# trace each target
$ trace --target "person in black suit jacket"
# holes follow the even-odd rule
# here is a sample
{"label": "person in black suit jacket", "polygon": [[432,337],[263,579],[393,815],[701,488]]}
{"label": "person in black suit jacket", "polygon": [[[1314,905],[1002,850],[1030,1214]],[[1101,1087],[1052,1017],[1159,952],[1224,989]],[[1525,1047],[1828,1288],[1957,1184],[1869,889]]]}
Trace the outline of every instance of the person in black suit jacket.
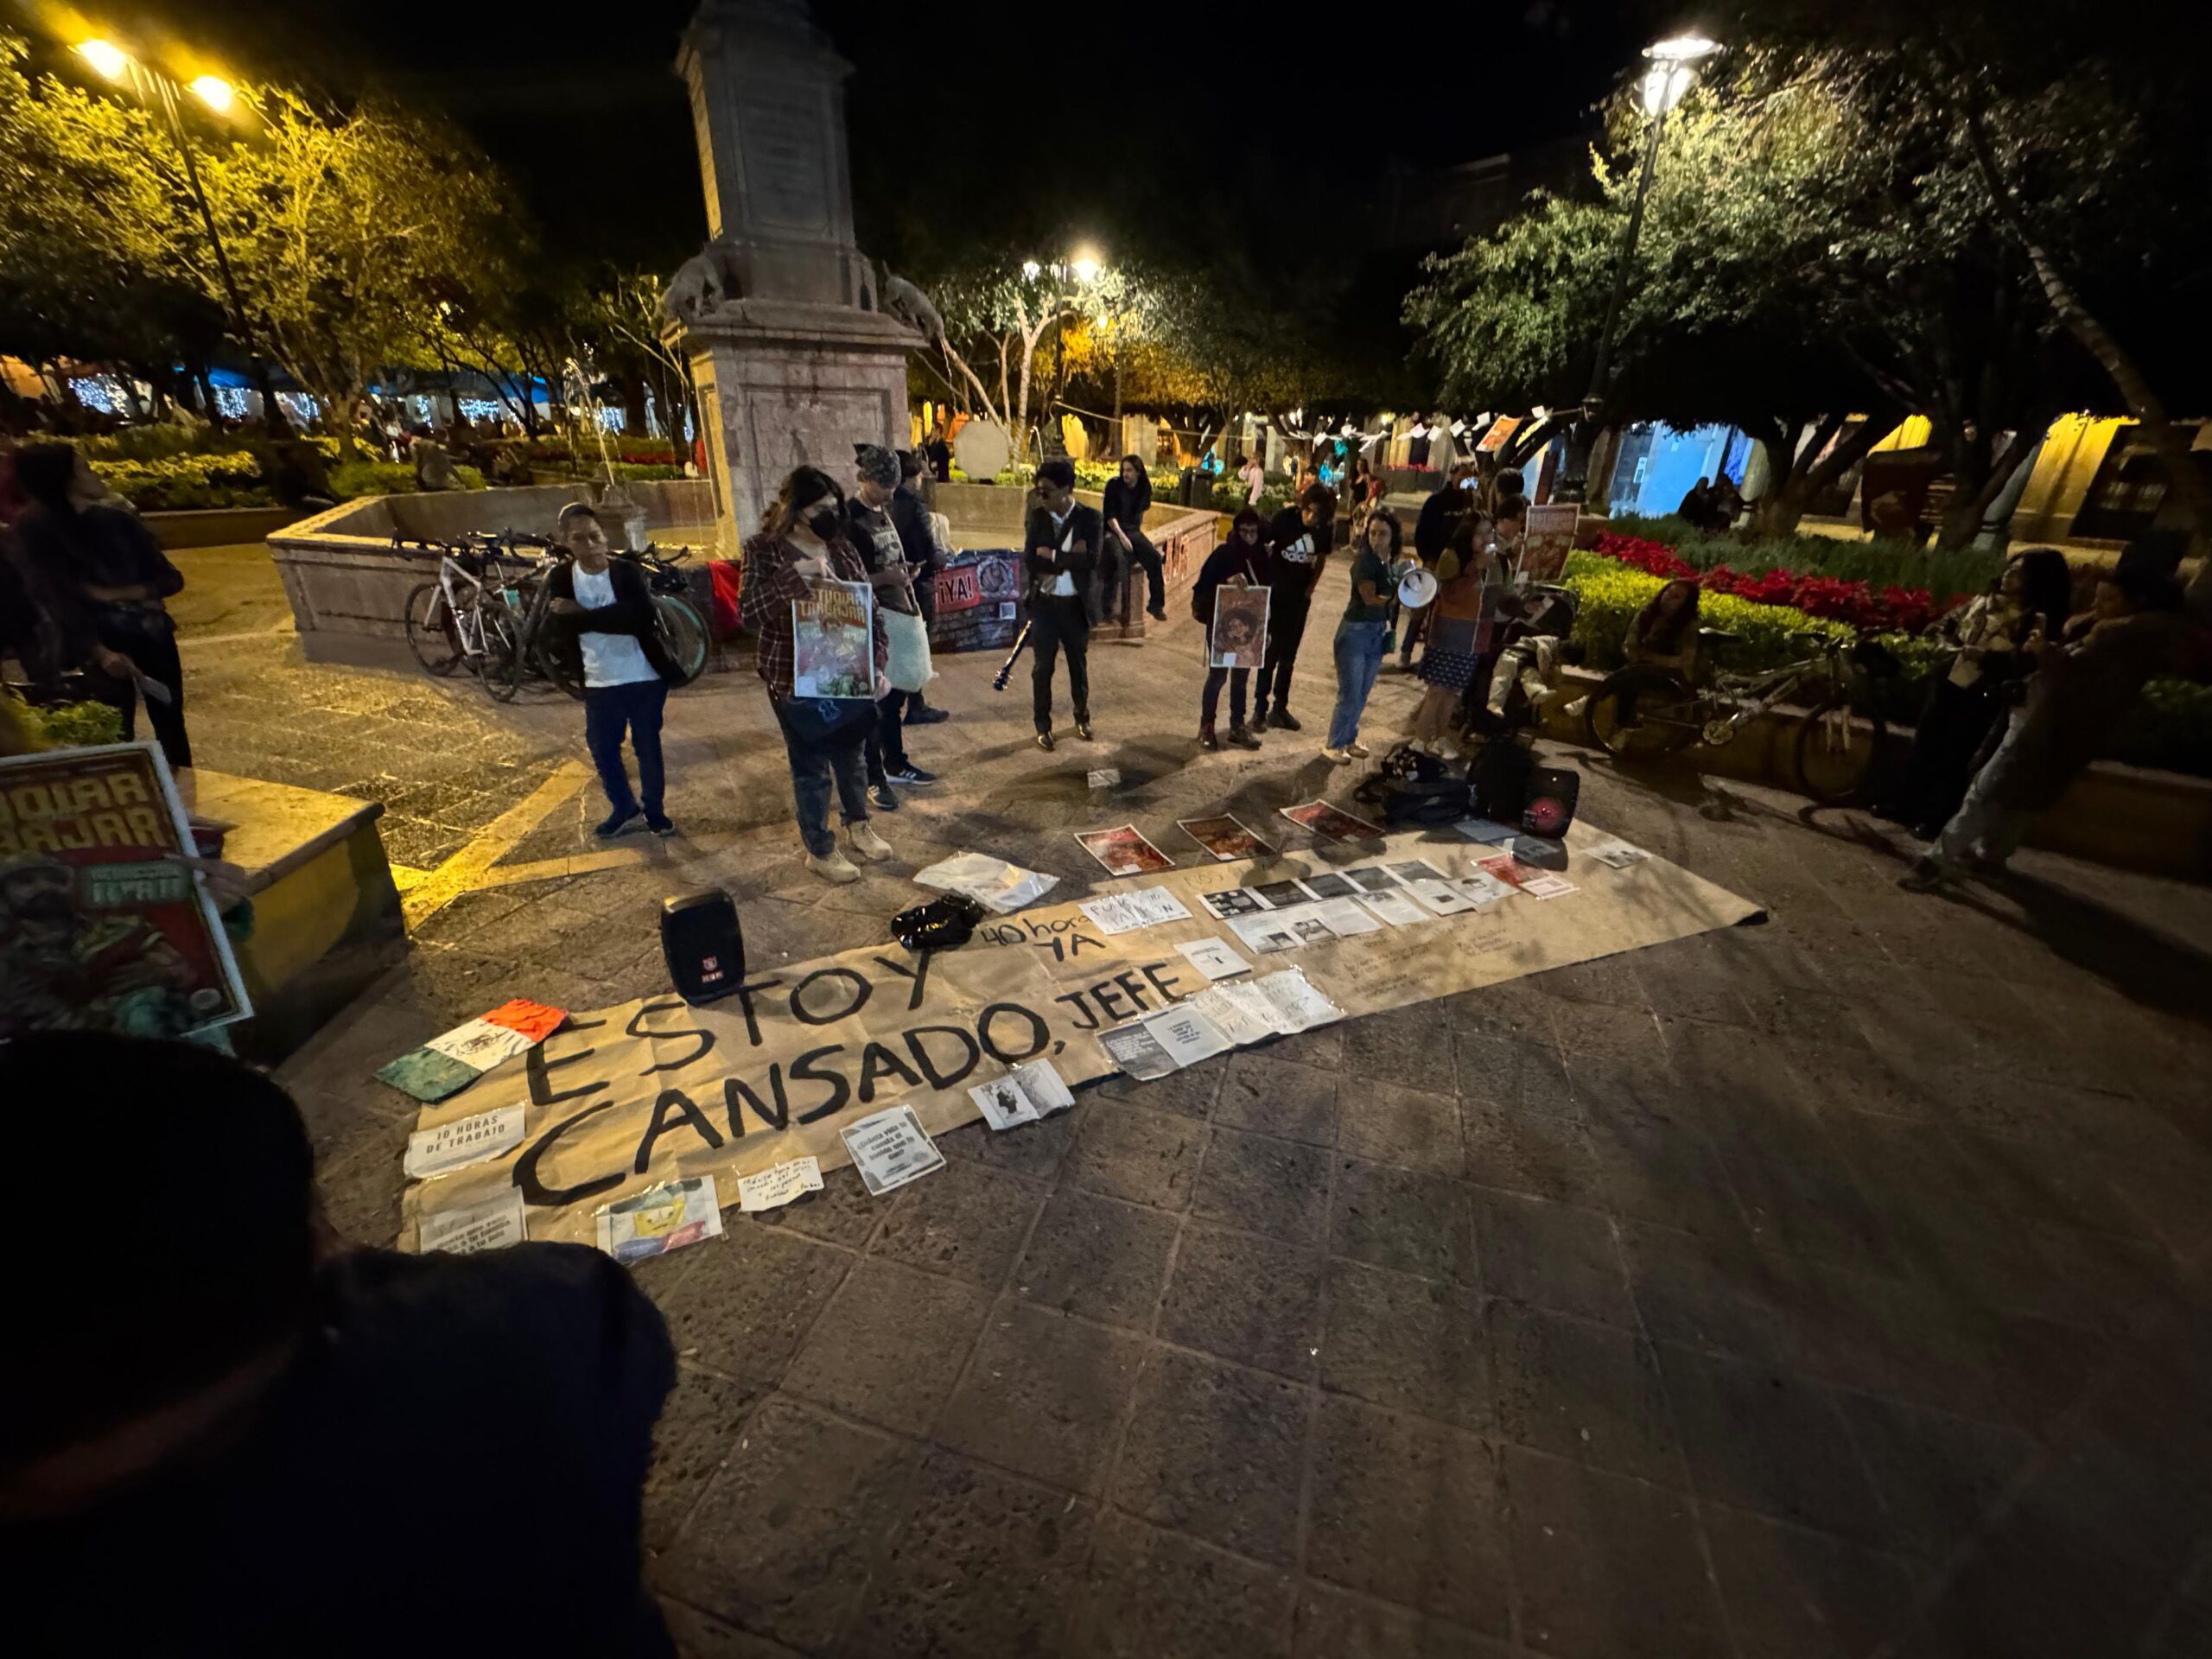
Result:
{"label": "person in black suit jacket", "polygon": [[1039,747],[1049,752],[1056,747],[1052,731],[1052,677],[1057,658],[1065,652],[1077,735],[1086,741],[1092,736],[1088,699],[1087,652],[1092,582],[1103,531],[1099,511],[1075,501],[1073,463],[1058,457],[1039,465],[1024,543],[1033,653],[1033,711]]}

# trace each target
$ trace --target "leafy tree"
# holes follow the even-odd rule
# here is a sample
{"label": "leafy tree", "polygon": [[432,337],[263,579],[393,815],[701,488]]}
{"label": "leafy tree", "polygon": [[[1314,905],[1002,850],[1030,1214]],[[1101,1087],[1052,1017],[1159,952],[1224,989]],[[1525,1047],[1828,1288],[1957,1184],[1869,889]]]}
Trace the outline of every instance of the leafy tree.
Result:
{"label": "leafy tree", "polygon": [[517,234],[506,192],[488,162],[451,131],[397,111],[365,105],[341,120],[327,121],[297,97],[278,92],[265,97],[259,133],[209,159],[202,173],[247,306],[266,326],[270,348],[289,374],[319,400],[325,429],[346,441],[371,381],[386,368],[435,359],[438,305],[455,294],[485,295],[487,254],[511,245]]}
{"label": "leafy tree", "polygon": [[[1787,528],[1810,497],[1872,445],[1900,411],[1926,416],[1957,486],[1940,535],[1946,545],[1964,542],[2055,413],[2096,397],[2098,388],[2035,295],[2030,261],[2005,236],[1969,156],[1919,86],[1886,64],[1833,51],[1740,50],[1671,118],[1621,316],[1610,416],[1693,423],[1723,417],[1761,438],[1777,475],[1762,509],[1767,528]],[[1458,384],[1505,394],[1540,379],[1548,401],[1576,397],[1589,371],[1635,184],[1631,162],[1646,129],[1625,99],[1616,107],[1592,202],[1541,200],[1490,238],[1437,261],[1407,308]],[[1851,411],[1876,416],[1825,456],[1820,453]]]}

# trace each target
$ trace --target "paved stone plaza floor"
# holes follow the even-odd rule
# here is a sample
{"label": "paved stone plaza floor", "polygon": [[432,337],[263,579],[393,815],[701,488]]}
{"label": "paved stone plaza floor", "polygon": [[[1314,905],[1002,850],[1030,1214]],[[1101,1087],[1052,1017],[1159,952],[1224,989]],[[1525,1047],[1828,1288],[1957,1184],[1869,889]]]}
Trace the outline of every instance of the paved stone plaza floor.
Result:
{"label": "paved stone plaza floor", "polygon": [[[2212,1651],[2212,1125],[2211,893],[2029,853],[2009,884],[1944,900],[1899,893],[1902,844],[1869,823],[1745,786],[1618,775],[1586,755],[1585,817],[1768,906],[1770,919],[1243,1051],[1154,1085],[1105,1084],[1039,1127],[944,1136],[948,1167],[880,1203],[840,1171],[818,1198],[639,1270],[682,1354],[645,1505],[650,1572],[689,1655],[1505,1656],[2201,1656]],[[1167,846],[1174,817],[1229,809],[1253,822],[1351,781],[1317,755],[1332,685],[1325,625],[1309,635],[1295,706],[1307,727],[1249,755],[1195,753],[1196,630],[1093,653],[1097,742],[1030,748],[1025,678],[995,697],[991,660],[951,660],[934,695],[957,715],[910,745],[947,779],[882,824],[901,861],[840,890],[799,868],[782,759],[756,681],[733,675],[671,702],[673,842],[602,854],[575,705],[539,696],[509,709],[410,670],[312,668],[266,608],[251,559],[188,553],[189,708],[208,765],[386,798],[392,856],[412,869],[416,944],[379,987],[284,1069],[311,1120],[333,1214],[353,1236],[384,1244],[394,1233],[407,1103],[368,1078],[375,1065],[510,995],[587,1007],[664,988],[653,931],[661,896],[711,883],[737,893],[756,962],[878,941],[913,868],[957,847],[991,850],[1084,885],[1093,873],[1068,832],[1133,819]],[[1405,718],[1413,690],[1385,678],[1370,737]]]}

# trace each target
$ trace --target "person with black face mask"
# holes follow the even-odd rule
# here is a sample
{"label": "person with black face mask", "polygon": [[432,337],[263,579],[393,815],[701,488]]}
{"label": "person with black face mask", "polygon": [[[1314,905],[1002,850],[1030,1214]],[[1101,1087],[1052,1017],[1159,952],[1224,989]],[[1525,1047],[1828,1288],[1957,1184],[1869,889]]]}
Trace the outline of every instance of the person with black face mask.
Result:
{"label": "person with black face mask", "polygon": [[1077,736],[1086,741],[1092,736],[1088,699],[1087,651],[1092,577],[1103,537],[1100,512],[1075,501],[1073,463],[1058,457],[1044,461],[1037,470],[1035,492],[1025,541],[1033,657],[1033,710],[1039,748],[1050,752],[1057,747],[1052,731],[1052,678],[1058,656],[1065,652]]}
{"label": "person with black face mask", "polygon": [[[846,852],[870,862],[891,858],[893,849],[869,823],[864,746],[879,722],[876,703],[867,698],[799,698],[794,695],[794,602],[808,601],[824,582],[868,586],[868,569],[848,538],[843,493],[826,473],[803,466],[786,477],[757,535],[745,543],[740,620],[756,637],[756,664],[785,736],[794,791],[796,813],[810,872],[832,883],[855,882],[861,874]],[[872,611],[872,672],[876,698],[888,693],[888,639],[880,612]],[[842,806],[846,831],[844,850],[827,825],[832,785]]]}

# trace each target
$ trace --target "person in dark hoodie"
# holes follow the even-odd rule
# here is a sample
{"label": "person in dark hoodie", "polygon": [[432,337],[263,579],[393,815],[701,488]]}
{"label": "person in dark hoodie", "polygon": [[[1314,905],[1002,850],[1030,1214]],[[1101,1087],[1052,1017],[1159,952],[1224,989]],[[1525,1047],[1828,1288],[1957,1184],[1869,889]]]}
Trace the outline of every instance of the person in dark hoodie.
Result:
{"label": "person in dark hoodie", "polygon": [[1236,516],[1229,537],[1208,556],[1192,587],[1192,615],[1203,627],[1202,645],[1210,664],[1202,694],[1199,743],[1206,751],[1220,748],[1216,723],[1221,690],[1224,683],[1229,686],[1231,724],[1227,741],[1236,747],[1258,748],[1259,741],[1246,728],[1245,719],[1249,669],[1211,666],[1212,631],[1217,593],[1224,586],[1241,588],[1268,585],[1270,563],[1263,536],[1263,522],[1257,510],[1247,506]]}
{"label": "person in dark hoodie", "polygon": [[[572,556],[548,577],[550,608],[582,658],[587,744],[609,804],[609,814],[594,832],[606,840],[643,828],[664,838],[676,829],[664,810],[664,776],[660,734],[669,685],[681,675],[659,639],[645,572],[634,561],[613,559],[602,524],[590,505],[571,502],[560,512],[556,540]],[[621,751],[626,731],[638,762],[638,789],[632,793]]]}
{"label": "person in dark hoodie", "polygon": [[1294,732],[1301,727],[1287,707],[1291,677],[1306,622],[1312,595],[1332,550],[1336,504],[1333,493],[1316,483],[1302,491],[1298,505],[1278,513],[1269,529],[1271,599],[1266,658],[1261,668],[1255,696],[1255,730],[1264,731],[1269,724]]}

